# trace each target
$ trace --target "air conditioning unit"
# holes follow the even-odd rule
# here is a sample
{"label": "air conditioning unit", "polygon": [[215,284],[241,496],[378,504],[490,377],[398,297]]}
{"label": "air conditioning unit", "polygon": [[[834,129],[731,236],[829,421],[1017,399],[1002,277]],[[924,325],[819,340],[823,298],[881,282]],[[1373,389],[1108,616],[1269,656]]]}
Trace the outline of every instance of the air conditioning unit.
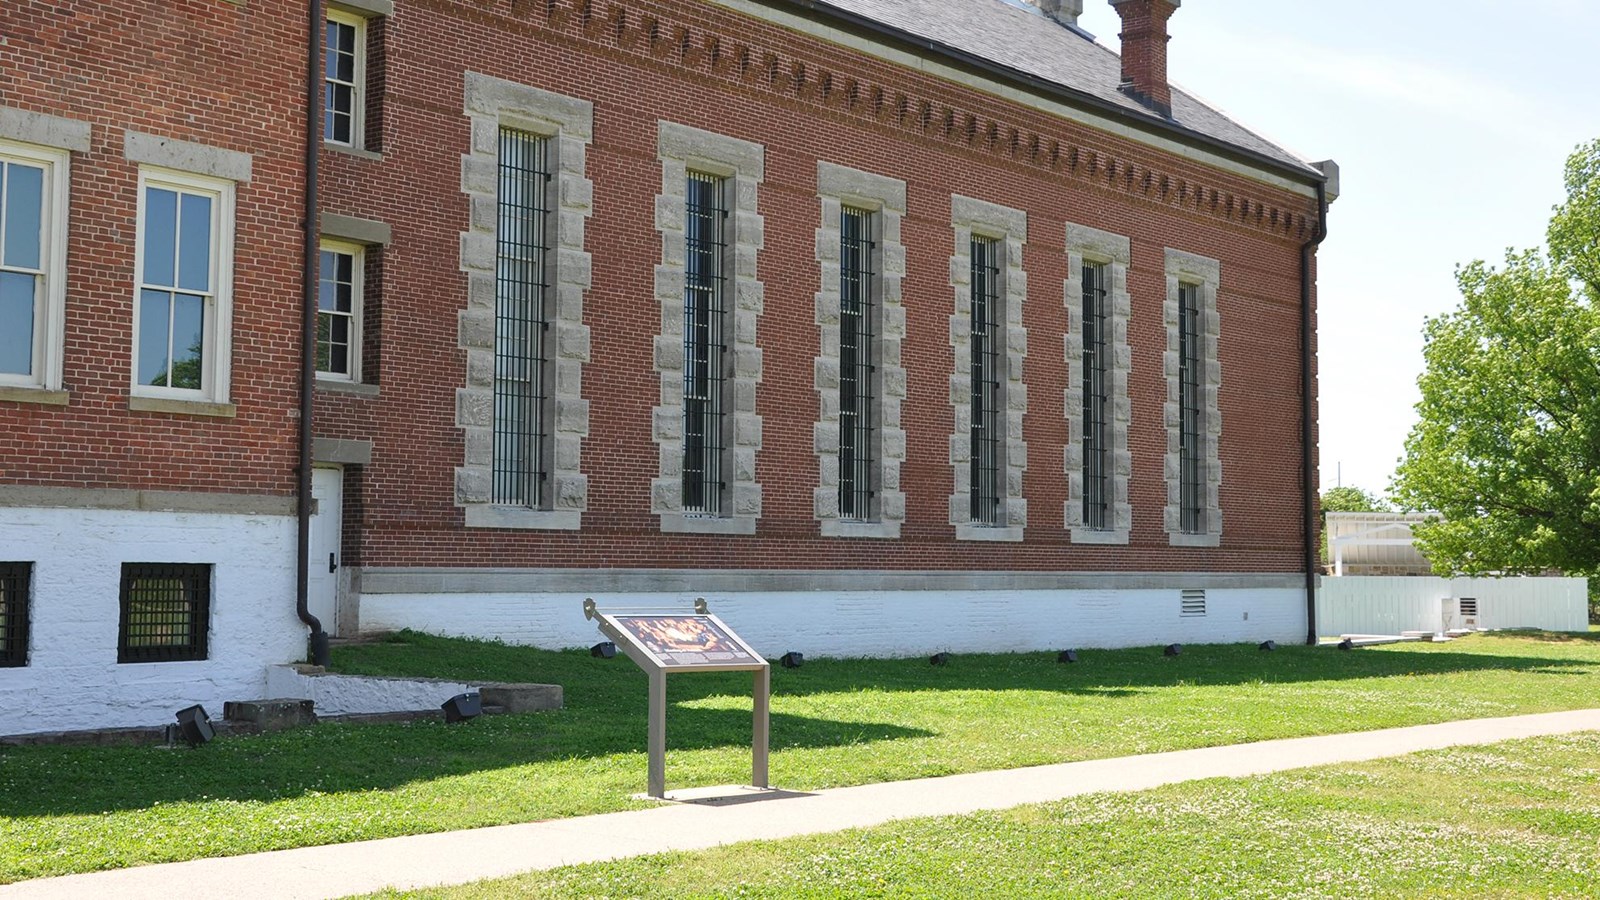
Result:
{"label": "air conditioning unit", "polygon": [[1477,598],[1464,597],[1457,600],[1458,612],[1464,628],[1477,628],[1479,615]]}

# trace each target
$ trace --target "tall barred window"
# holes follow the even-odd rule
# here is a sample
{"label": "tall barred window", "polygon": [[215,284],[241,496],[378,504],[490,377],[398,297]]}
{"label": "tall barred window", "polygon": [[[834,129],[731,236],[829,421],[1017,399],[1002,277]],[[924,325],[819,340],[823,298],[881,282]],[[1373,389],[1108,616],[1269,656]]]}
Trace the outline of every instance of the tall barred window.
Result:
{"label": "tall barred window", "polygon": [[877,302],[873,264],[875,249],[873,212],[844,206],[841,218],[840,391],[839,472],[839,510],[841,519],[868,520],[875,516],[877,399],[875,391]]}
{"label": "tall barred window", "polygon": [[547,282],[549,244],[550,172],[548,162],[548,138],[504,127],[499,133],[499,183],[497,207],[496,313],[492,490],[493,503],[541,509],[548,507],[550,393],[549,376],[550,286]]}
{"label": "tall barred window", "polygon": [[1204,445],[1201,386],[1203,359],[1200,286],[1192,284],[1180,284],[1178,293],[1179,494],[1181,531],[1190,535],[1206,531],[1204,466],[1206,457]]}
{"label": "tall barred window", "polygon": [[1106,530],[1111,526],[1110,431],[1111,400],[1109,371],[1110,365],[1109,265],[1087,262],[1082,269],[1083,296],[1081,321],[1083,354],[1083,498],[1083,526],[1093,530]]}
{"label": "tall barred window", "polygon": [[1003,526],[1003,474],[1005,465],[1004,376],[1001,368],[1007,357],[1004,341],[1001,277],[1004,249],[1004,241],[975,235],[971,242],[970,350],[971,412],[970,435],[970,519],[975,525]]}
{"label": "tall barred window", "polygon": [[728,275],[727,245],[728,211],[726,178],[690,171],[687,182],[683,400],[684,404],[684,454],[682,470],[682,505],[685,513],[724,516],[727,409],[725,390],[728,379]]}

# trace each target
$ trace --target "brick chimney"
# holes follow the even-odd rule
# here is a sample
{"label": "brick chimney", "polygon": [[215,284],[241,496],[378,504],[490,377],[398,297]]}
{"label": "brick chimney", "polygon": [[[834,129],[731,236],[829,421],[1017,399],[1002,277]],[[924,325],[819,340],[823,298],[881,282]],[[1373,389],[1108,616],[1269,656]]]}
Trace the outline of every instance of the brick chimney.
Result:
{"label": "brick chimney", "polygon": [[1083,11],[1083,0],[1036,0],[1036,5],[1050,18],[1060,23],[1074,28],[1078,28],[1078,19]]}
{"label": "brick chimney", "polygon": [[1109,0],[1122,19],[1121,44],[1122,82],[1119,89],[1165,116],[1171,116],[1171,92],[1167,76],[1168,19],[1181,4],[1181,0]]}

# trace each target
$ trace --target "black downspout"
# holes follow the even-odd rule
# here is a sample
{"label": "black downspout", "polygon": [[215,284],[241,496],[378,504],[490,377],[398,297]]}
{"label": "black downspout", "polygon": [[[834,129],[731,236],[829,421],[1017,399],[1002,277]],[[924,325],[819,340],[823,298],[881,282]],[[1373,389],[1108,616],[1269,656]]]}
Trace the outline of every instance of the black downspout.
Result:
{"label": "black downspout", "polygon": [[301,621],[310,629],[309,654],[312,664],[324,666],[329,663],[329,638],[319,619],[309,611],[309,566],[312,490],[313,400],[317,303],[316,271],[319,259],[318,158],[320,153],[322,85],[321,63],[323,18],[321,0],[310,0],[307,57],[304,241],[299,418],[300,426],[297,477],[297,525],[296,612]]}
{"label": "black downspout", "polygon": [[1306,644],[1315,645],[1318,640],[1316,621],[1316,591],[1317,561],[1313,439],[1315,422],[1313,413],[1312,310],[1312,270],[1316,249],[1327,236],[1326,219],[1328,208],[1326,180],[1315,183],[1318,213],[1315,232],[1301,250],[1301,309],[1300,336],[1302,411],[1301,434],[1302,449],[1303,527],[1303,545],[1305,576],[1305,596],[1308,621]]}

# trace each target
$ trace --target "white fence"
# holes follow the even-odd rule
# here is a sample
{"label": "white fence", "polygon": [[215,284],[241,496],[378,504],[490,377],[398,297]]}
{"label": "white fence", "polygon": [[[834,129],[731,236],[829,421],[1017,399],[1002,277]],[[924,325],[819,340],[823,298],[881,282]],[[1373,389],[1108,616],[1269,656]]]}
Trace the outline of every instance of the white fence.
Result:
{"label": "white fence", "polygon": [[1346,576],[1322,578],[1317,605],[1317,630],[1320,635],[1359,634],[1399,634],[1405,631],[1437,631],[1455,628],[1536,628],[1553,631],[1584,631],[1588,628],[1587,578],[1536,577],[1520,578],[1443,578],[1427,576]]}

